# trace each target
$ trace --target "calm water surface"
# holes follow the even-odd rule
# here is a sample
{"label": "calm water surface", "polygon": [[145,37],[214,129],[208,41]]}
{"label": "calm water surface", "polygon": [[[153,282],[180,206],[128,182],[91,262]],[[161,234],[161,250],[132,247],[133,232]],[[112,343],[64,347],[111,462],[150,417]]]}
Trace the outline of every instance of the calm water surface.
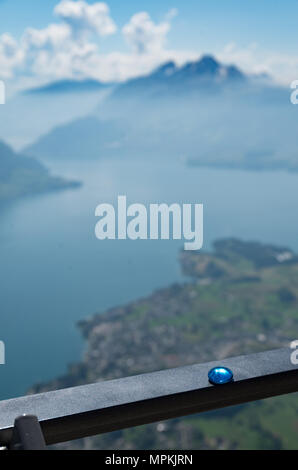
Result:
{"label": "calm water surface", "polygon": [[6,365],[0,367],[0,398],[22,395],[33,383],[45,381],[65,372],[68,363],[78,361],[85,347],[75,323],[86,316],[149,294],[155,289],[182,280],[178,262],[178,253],[182,246],[182,241],[100,241],[95,238],[94,231],[96,220],[93,211],[100,202],[115,202],[119,194],[126,194],[129,203],[140,202],[145,204],[157,202],[204,203],[204,248],[210,248],[213,240],[221,237],[234,236],[285,245],[298,250],[298,226],[296,221],[298,197],[298,175],[278,172],[250,172],[187,168],[183,163],[173,163],[108,161],[77,163],[50,163],[52,169],[55,173],[82,180],[84,184],[79,190],[54,193],[27,199],[5,209],[0,214],[0,306],[1,323],[0,337],[6,344]]}

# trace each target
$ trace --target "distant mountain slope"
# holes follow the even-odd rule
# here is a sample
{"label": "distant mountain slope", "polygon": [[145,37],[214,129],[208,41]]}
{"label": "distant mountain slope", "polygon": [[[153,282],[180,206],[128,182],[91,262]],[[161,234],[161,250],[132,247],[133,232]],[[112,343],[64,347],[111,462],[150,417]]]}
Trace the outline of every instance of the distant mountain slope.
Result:
{"label": "distant mountain slope", "polygon": [[174,62],[168,62],[147,76],[134,79],[119,85],[100,103],[90,117],[77,120],[55,128],[51,132],[40,137],[37,142],[25,148],[25,152],[35,157],[76,159],[105,158],[116,155],[122,158],[155,159],[182,160],[190,165],[223,168],[257,170],[272,170],[279,169],[298,171],[298,155],[296,141],[297,108],[290,104],[289,90],[275,85],[267,79],[246,76],[237,67],[222,65],[212,57],[206,56],[197,61],[178,68]]}
{"label": "distant mountain slope", "polygon": [[32,145],[25,148],[26,154],[31,155],[35,157],[57,159],[79,159],[83,160],[93,158],[97,158],[110,155],[118,149],[125,135],[125,125],[115,121],[103,121],[92,116],[79,119],[64,125],[58,127],[39,139]]}
{"label": "distant mountain slope", "polygon": [[23,156],[16,153],[8,146],[4,143],[0,141],[0,205],[20,197],[55,190],[78,187],[79,183],[72,181],[67,181],[59,177],[51,176],[43,165],[34,159]]}
{"label": "distant mountain slope", "polygon": [[88,90],[80,91],[80,90],[55,93],[51,92],[22,93],[16,95],[7,101],[5,107],[0,108],[0,140],[3,140],[17,150],[21,150],[26,146],[34,142],[43,135],[49,132],[54,128],[92,113],[94,109],[110,92],[110,88],[101,88],[103,89]]}
{"label": "distant mountain slope", "polygon": [[162,93],[166,93],[171,94],[177,92],[185,94],[189,92],[215,90],[213,88],[234,85],[238,83],[243,84],[247,78],[238,68],[232,65],[228,66],[221,64],[211,56],[204,56],[197,61],[188,63],[182,67],[178,67],[175,63],[171,61],[162,65],[149,75],[130,80],[116,88],[111,96],[111,100],[126,97],[131,93],[136,94],[144,94],[144,96],[158,96]]}
{"label": "distant mountain slope", "polygon": [[63,80],[52,82],[46,85],[34,88],[29,89],[24,92],[26,94],[40,94],[44,93],[55,94],[79,92],[85,92],[96,91],[111,87],[114,84],[104,83],[97,80],[92,79],[78,80],[72,80]]}
{"label": "distant mountain slope", "polygon": [[[184,365],[210,361],[285,346],[298,336],[298,257],[287,248],[229,239],[217,241],[214,252],[181,252],[181,260],[183,267],[195,280],[159,290],[147,297],[96,315],[81,322],[80,327],[88,346],[81,362],[70,367],[66,375],[48,384],[35,387],[35,392],[68,387],[85,383],[122,377]],[[296,435],[292,431],[296,425],[298,409],[297,394],[201,415],[165,422],[163,427],[153,424],[96,437],[72,444],[68,447],[77,447],[111,449],[174,449],[188,448],[193,449],[288,449],[297,447]]]}

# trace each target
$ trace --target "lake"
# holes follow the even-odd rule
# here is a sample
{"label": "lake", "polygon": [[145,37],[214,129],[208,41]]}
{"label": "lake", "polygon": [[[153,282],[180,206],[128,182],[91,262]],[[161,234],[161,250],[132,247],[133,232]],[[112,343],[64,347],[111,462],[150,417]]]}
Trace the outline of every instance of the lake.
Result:
{"label": "lake", "polygon": [[14,397],[25,393],[32,384],[50,379],[65,372],[67,364],[79,360],[84,349],[84,343],[76,326],[77,321],[89,315],[149,294],[156,289],[184,279],[180,273],[178,255],[184,241],[126,240],[113,240],[99,241],[94,234],[96,220],[94,213],[96,206],[101,202],[116,203],[117,195],[126,195],[128,203],[204,203],[204,248],[209,249],[216,238],[233,236],[284,245],[298,250],[298,226],[296,222],[298,195],[298,174],[282,172],[255,172],[187,167],[183,162],[156,161],[146,162],[134,159],[129,161],[117,160],[90,162],[50,162],[51,170],[57,174],[83,181],[83,185],[80,189],[37,196],[17,202],[0,213],[0,286],[1,338],[6,344],[6,365],[0,366],[0,398]]}

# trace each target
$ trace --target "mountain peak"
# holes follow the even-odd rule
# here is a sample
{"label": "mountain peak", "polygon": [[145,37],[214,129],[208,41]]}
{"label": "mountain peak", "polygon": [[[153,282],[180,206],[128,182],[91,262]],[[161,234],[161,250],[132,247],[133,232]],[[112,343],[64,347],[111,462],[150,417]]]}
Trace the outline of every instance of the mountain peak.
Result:
{"label": "mountain peak", "polygon": [[211,55],[204,55],[196,62],[197,66],[204,67],[205,69],[212,70],[217,70],[220,66],[219,62]]}
{"label": "mountain peak", "polygon": [[0,158],[3,158],[9,156],[9,157],[13,157],[15,154],[12,148],[2,140],[0,140]]}
{"label": "mountain peak", "polygon": [[197,74],[204,75],[208,74],[209,75],[213,75],[217,73],[221,66],[220,65],[212,56],[207,55],[202,57],[197,61],[191,62],[190,62],[185,65],[182,70],[183,70]]}
{"label": "mountain peak", "polygon": [[205,55],[195,61],[189,62],[182,66],[178,66],[173,60],[169,61],[161,65],[150,74],[132,79],[118,86],[111,95],[111,99],[118,97],[139,96],[159,96],[171,93],[205,92],[219,86],[228,86],[237,82],[242,83],[246,77],[235,65],[225,65],[218,61],[211,55]]}
{"label": "mountain peak", "polygon": [[225,82],[243,79],[245,76],[236,66],[232,65],[225,65],[216,60],[213,56],[209,55],[205,55],[198,60],[193,62],[189,62],[180,69],[179,68],[176,74],[183,80],[192,79],[208,79],[208,81]]}
{"label": "mountain peak", "polygon": [[163,77],[167,77],[172,75],[177,71],[177,67],[175,62],[173,61],[168,61],[157,68],[153,74],[155,76]]}

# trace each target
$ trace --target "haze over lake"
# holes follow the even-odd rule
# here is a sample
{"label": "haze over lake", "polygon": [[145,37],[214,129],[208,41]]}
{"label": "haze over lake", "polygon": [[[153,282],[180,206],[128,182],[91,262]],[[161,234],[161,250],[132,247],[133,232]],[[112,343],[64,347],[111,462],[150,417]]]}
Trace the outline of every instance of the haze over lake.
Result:
{"label": "haze over lake", "polygon": [[80,189],[27,198],[3,209],[0,215],[0,280],[2,287],[0,302],[2,315],[1,338],[6,344],[6,365],[0,368],[1,386],[0,399],[21,395],[34,383],[47,380],[64,373],[68,364],[79,359],[84,345],[75,323],[86,316],[149,294],[155,289],[183,280],[178,263],[179,250],[183,247],[183,241],[165,241],[97,240],[94,233],[96,221],[94,214],[96,206],[101,202],[115,203],[118,195],[125,194],[129,203],[204,203],[204,249],[209,249],[215,239],[232,236],[283,245],[298,250],[298,230],[295,221],[298,192],[298,174],[283,172],[255,172],[235,170],[223,170],[187,167],[184,163],[155,162],[134,160],[126,161],[112,159],[95,162],[47,162],[54,173],[84,182]]}

